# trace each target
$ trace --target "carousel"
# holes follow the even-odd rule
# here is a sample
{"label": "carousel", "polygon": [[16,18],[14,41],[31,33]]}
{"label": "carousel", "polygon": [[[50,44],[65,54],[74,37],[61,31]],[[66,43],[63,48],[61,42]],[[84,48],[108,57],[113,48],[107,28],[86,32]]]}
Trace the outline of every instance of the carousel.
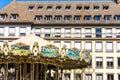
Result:
{"label": "carousel", "polygon": [[[48,41],[34,35],[35,34],[30,34],[29,36],[23,37],[12,42],[8,43],[9,42],[4,42],[2,46],[0,48],[0,80],[62,80],[62,77],[63,71],[69,69],[69,70],[74,69],[81,69],[85,68],[89,65],[91,58],[90,52],[86,50],[80,51],[76,48],[67,49],[65,44],[62,48],[59,48],[57,47],[53,44],[52,44]],[[52,73],[53,72],[55,73]]]}

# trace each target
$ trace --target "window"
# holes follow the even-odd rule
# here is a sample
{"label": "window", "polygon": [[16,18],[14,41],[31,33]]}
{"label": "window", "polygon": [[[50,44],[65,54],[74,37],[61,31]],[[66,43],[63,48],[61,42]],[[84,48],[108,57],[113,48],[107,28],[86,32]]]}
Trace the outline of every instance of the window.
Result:
{"label": "window", "polygon": [[75,78],[77,79],[74,80],[81,80],[81,74],[75,74]]}
{"label": "window", "polygon": [[79,49],[80,51],[81,49],[81,42],[77,41],[75,41],[75,48]]}
{"label": "window", "polygon": [[107,57],[107,68],[113,68],[114,63],[113,62],[113,58],[111,57]]}
{"label": "window", "polygon": [[0,36],[3,36],[4,34],[4,27],[0,27]]}
{"label": "window", "polygon": [[91,28],[86,28],[85,31],[85,37],[86,37],[90,38],[91,36]]}
{"label": "window", "polygon": [[56,9],[57,11],[61,11],[62,7],[60,6],[56,6]]}
{"label": "window", "polygon": [[47,10],[50,11],[52,10],[52,6],[47,6]]}
{"label": "window", "polygon": [[55,37],[61,37],[61,29],[59,28],[55,28]]}
{"label": "window", "polygon": [[16,14],[11,14],[11,20],[16,20],[18,15]]}
{"label": "window", "polygon": [[120,38],[120,28],[116,28],[116,37],[119,38]]}
{"label": "window", "polygon": [[116,15],[115,18],[116,21],[119,21],[120,19],[120,15]]}
{"label": "window", "polygon": [[42,16],[35,16],[35,19],[36,21],[40,21],[42,18]]}
{"label": "window", "polygon": [[86,74],[85,76],[85,80],[92,80],[92,74]]}
{"label": "window", "polygon": [[84,10],[89,10],[90,8],[90,6],[84,6]]}
{"label": "window", "polygon": [[35,28],[35,31],[34,32],[36,36],[40,37],[40,35],[41,29],[39,28]]}
{"label": "window", "polygon": [[96,74],[96,80],[103,80],[103,74]]}
{"label": "window", "polygon": [[49,28],[45,28],[45,37],[50,37],[51,35],[50,36],[51,32],[51,29]]}
{"label": "window", "polygon": [[71,16],[66,16],[64,17],[65,21],[70,21],[71,20]]}
{"label": "window", "polygon": [[20,27],[20,36],[25,36],[26,34],[26,28],[24,27]]}
{"label": "window", "polygon": [[111,42],[107,42],[106,45],[106,51],[109,52],[113,51],[113,43]]}
{"label": "window", "polygon": [[65,37],[71,37],[71,29],[70,28],[66,28],[65,31]]}
{"label": "window", "polygon": [[101,16],[99,15],[98,15],[94,17],[95,21],[99,22],[101,20]]}
{"label": "window", "polygon": [[106,37],[109,38],[110,37],[111,39],[112,35],[112,28],[106,28]]}
{"label": "window", "polygon": [[75,28],[75,37],[81,37],[81,29],[79,28]]}
{"label": "window", "polygon": [[30,5],[32,6],[29,6],[28,10],[31,11],[33,11],[34,6]]}
{"label": "window", "polygon": [[66,46],[66,48],[69,48],[67,49],[71,48],[71,44],[70,41],[68,41],[64,43]]}
{"label": "window", "polygon": [[66,6],[65,9],[66,11],[70,11],[71,7],[72,6]]}
{"label": "window", "polygon": [[95,46],[95,50],[98,52],[102,51],[103,47],[102,46],[102,42],[96,42]]}
{"label": "window", "polygon": [[120,42],[117,42],[117,51],[120,52]]}
{"label": "window", "polygon": [[99,6],[94,6],[94,10],[97,11],[99,10]]}
{"label": "window", "polygon": [[96,28],[96,38],[98,38],[102,37],[102,32],[101,28]]}
{"label": "window", "polygon": [[109,6],[105,5],[107,6],[103,6],[103,10],[106,11],[109,9]]}
{"label": "window", "polygon": [[60,22],[62,20],[62,16],[58,15],[59,16],[55,16],[55,20],[56,22]]}
{"label": "window", "polygon": [[[3,44],[3,41],[0,41],[0,46],[4,45]],[[1,51],[1,47],[0,49]]]}
{"label": "window", "polygon": [[86,42],[85,45],[85,49],[91,51],[92,51],[92,42]]}
{"label": "window", "polygon": [[15,27],[10,27],[9,30],[9,36],[15,36]]}
{"label": "window", "polygon": [[75,22],[76,21],[80,21],[81,17],[82,16],[77,15],[75,16],[74,17]]}
{"label": "window", "polygon": [[111,16],[109,15],[107,15],[104,17],[105,21],[110,21],[111,20]]}
{"label": "window", "polygon": [[103,66],[103,58],[101,57],[96,57],[96,67],[98,68],[102,68]]}
{"label": "window", "polygon": [[6,16],[8,15],[4,14],[0,14],[0,20],[6,20]]}
{"label": "window", "polygon": [[112,74],[107,74],[107,80],[114,80],[114,75]]}
{"label": "window", "polygon": [[76,8],[76,10],[81,10],[82,8],[82,6],[78,5]]}
{"label": "window", "polygon": [[64,80],[71,80],[70,75],[70,73],[66,73],[65,75],[64,73]]}
{"label": "window", "polygon": [[118,67],[120,67],[120,57],[116,58],[118,59]]}
{"label": "window", "polygon": [[60,45],[60,41],[55,41],[54,43],[56,47],[60,48],[61,46]]}
{"label": "window", "polygon": [[88,22],[91,20],[91,16],[85,16],[85,21]]}
{"label": "window", "polygon": [[45,16],[45,20],[48,22],[50,22],[52,18],[52,16]]}
{"label": "window", "polygon": [[44,6],[38,6],[38,11],[42,11],[43,7]]}
{"label": "window", "polygon": [[120,74],[118,74],[118,80],[120,80]]}

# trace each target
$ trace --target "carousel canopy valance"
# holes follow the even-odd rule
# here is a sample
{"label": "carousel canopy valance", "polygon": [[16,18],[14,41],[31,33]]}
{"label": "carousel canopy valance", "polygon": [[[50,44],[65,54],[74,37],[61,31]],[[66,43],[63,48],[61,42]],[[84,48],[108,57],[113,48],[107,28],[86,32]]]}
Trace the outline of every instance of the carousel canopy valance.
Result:
{"label": "carousel canopy valance", "polygon": [[[4,43],[2,47],[1,45],[1,52],[0,50],[1,56],[0,62],[8,62],[8,63],[12,61],[12,62],[21,63],[39,63],[49,65],[61,66],[59,67],[63,68],[67,68],[65,69],[71,68],[69,69],[74,68],[82,68],[83,66],[86,67],[90,62],[91,57],[90,52],[86,50],[80,51],[76,48],[67,49],[65,44],[62,48],[59,48],[57,47],[53,44],[52,44],[48,41],[38,37],[33,34],[32,33],[31,35],[24,37],[9,43],[5,42]],[[6,61],[3,61],[4,60]]]}

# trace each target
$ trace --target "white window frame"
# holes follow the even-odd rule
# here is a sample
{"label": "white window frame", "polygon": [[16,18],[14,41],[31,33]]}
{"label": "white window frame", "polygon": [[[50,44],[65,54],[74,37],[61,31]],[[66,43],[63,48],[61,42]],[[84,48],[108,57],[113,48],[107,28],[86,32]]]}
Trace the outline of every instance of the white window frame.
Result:
{"label": "white window frame", "polygon": [[70,49],[71,47],[71,42],[69,41],[65,41],[64,44],[65,44],[67,49]]}
{"label": "white window frame", "polygon": [[116,37],[120,37],[120,28],[116,28]]}
{"label": "white window frame", "polygon": [[64,33],[65,37],[71,37],[71,28],[65,28],[65,33],[64,31],[65,35]]}
{"label": "white window frame", "polygon": [[15,34],[15,27],[9,27],[9,34],[10,36],[14,36]]}
{"label": "white window frame", "polygon": [[[45,28],[45,37],[49,37],[51,36],[51,28]],[[47,36],[47,35],[48,35],[49,36]]]}
{"label": "white window frame", "polygon": [[25,36],[26,34],[26,27],[20,27],[20,36]]}
{"label": "white window frame", "polygon": [[92,80],[92,74],[86,74],[85,76],[85,80]]}
{"label": "white window frame", "polygon": [[[103,59],[102,57],[96,57],[96,67],[101,67],[99,68],[103,67]],[[98,64],[97,66],[97,62],[99,62]],[[102,61],[102,64],[99,63],[101,63]]]}
{"label": "white window frame", "polygon": [[3,36],[4,34],[5,28],[4,27],[0,27],[0,35]]}
{"label": "white window frame", "polygon": [[81,50],[81,42],[79,41],[75,41],[75,46],[73,46],[79,50]]}
{"label": "white window frame", "polygon": [[92,51],[92,42],[85,42],[85,49],[91,51]]}
{"label": "white window frame", "polygon": [[[107,63],[107,69],[108,68],[111,68],[112,67],[113,69],[114,65],[114,61],[113,57],[108,57],[107,56],[106,61],[108,63],[109,61],[109,65]],[[112,61],[113,65],[110,64]]]}
{"label": "white window frame", "polygon": [[85,31],[85,37],[91,37],[93,35],[91,34],[92,32],[91,28],[86,28]]}
{"label": "white window frame", "polygon": [[55,28],[55,35],[54,33],[55,37],[61,37],[61,28]]}
{"label": "white window frame", "polygon": [[35,28],[34,31],[35,34],[39,36],[40,36],[41,32],[41,28]]}
{"label": "white window frame", "polygon": [[103,74],[96,74],[96,80],[103,80]]}
{"label": "white window frame", "polygon": [[81,37],[81,28],[75,28],[75,37]]}
{"label": "white window frame", "polygon": [[112,37],[112,28],[106,28],[106,37]]}
{"label": "white window frame", "polygon": [[103,43],[101,42],[96,42],[95,45],[95,51],[97,52],[101,52],[103,49]]}
{"label": "white window frame", "polygon": [[120,52],[120,42],[117,42],[116,47],[117,51]]}
{"label": "white window frame", "polygon": [[106,51],[108,52],[112,52],[113,50],[113,42],[106,42]]}

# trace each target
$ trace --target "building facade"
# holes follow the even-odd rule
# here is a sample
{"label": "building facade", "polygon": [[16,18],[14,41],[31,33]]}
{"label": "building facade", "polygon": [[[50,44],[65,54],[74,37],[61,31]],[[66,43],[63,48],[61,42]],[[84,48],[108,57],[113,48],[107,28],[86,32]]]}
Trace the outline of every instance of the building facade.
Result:
{"label": "building facade", "polygon": [[69,2],[21,2],[17,1],[13,0],[10,4],[0,11],[0,45],[2,45],[3,41],[7,41],[6,40],[10,42],[24,36],[28,35],[32,32],[33,33],[35,33],[35,35],[50,41],[50,42],[55,44],[57,47],[61,47],[65,44],[67,48],[71,48],[75,47],[79,49],[81,51],[85,49],[89,50],[92,54],[92,58],[91,63],[88,67],[87,69],[67,70],[64,71],[63,79],[61,80],[120,80],[120,40],[120,4],[119,6],[120,0],[107,2],[81,2],[77,1]]}

